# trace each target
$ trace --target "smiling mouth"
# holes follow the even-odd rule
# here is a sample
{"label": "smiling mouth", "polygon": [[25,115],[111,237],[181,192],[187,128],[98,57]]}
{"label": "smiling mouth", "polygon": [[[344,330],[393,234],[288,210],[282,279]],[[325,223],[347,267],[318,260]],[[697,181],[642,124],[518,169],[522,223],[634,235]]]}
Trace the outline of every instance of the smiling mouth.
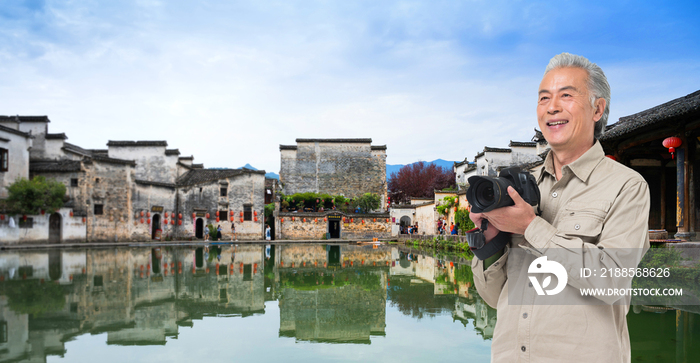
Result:
{"label": "smiling mouth", "polygon": [[561,121],[557,121],[547,122],[547,126],[553,126],[562,125],[568,123],[568,121],[566,120],[559,120]]}

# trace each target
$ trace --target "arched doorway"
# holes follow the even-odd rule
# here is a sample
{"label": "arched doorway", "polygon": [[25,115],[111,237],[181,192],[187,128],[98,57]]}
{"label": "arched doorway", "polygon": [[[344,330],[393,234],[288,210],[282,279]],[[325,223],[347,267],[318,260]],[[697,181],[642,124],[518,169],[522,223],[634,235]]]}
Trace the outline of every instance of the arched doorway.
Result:
{"label": "arched doorway", "polygon": [[155,214],[153,215],[152,224],[152,239],[156,239],[156,234],[157,230],[161,229],[160,220],[160,216],[159,214]]}
{"label": "arched doorway", "polygon": [[62,216],[58,213],[52,213],[49,218],[49,234],[48,243],[61,243]]}
{"label": "arched doorway", "polygon": [[202,218],[197,218],[195,225],[195,237],[198,238],[203,238],[203,235],[204,223]]}
{"label": "arched doorway", "polygon": [[400,226],[404,228],[404,229],[409,226],[411,225],[411,218],[407,216],[404,216],[400,218]]}

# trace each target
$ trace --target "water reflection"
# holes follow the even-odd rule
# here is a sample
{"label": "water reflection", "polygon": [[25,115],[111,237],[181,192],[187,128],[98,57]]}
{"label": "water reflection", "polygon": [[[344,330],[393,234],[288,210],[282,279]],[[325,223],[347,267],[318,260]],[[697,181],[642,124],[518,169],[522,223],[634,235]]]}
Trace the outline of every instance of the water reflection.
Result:
{"label": "water reflection", "polygon": [[[451,316],[453,324],[460,324],[471,336],[486,340],[492,339],[497,313],[485,304],[475,291],[469,262],[457,256],[440,256],[395,245],[318,245],[280,244],[275,245],[214,245],[207,247],[128,248],[7,252],[0,254],[0,362],[17,361],[44,361],[48,355],[66,355],[66,343],[84,334],[106,334],[106,344],[121,346],[148,345],[165,345],[169,338],[177,338],[183,327],[196,329],[196,322],[206,317],[253,317],[265,314],[265,301],[276,301],[279,309],[279,326],[267,328],[277,330],[279,339],[306,342],[372,345],[373,337],[387,336],[387,310],[393,310],[420,322],[424,317]],[[653,347],[655,339],[636,332],[648,330],[664,334],[664,348],[657,351],[663,359],[674,357],[693,357],[682,348],[696,342],[700,325],[695,314],[682,319],[658,318],[661,314],[642,311],[630,318],[630,329],[634,350],[639,351]],[[665,315],[675,316],[675,310]],[[421,330],[409,333],[419,335]]]}

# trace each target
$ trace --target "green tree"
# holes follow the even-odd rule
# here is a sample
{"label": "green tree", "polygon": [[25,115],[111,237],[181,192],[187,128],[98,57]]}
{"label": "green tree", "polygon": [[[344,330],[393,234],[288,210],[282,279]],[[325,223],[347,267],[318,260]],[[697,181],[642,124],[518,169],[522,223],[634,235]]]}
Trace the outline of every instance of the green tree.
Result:
{"label": "green tree", "polygon": [[458,209],[455,213],[455,221],[457,228],[465,232],[476,227],[469,217],[469,211],[466,209]]}
{"label": "green tree", "polygon": [[34,215],[39,214],[41,210],[55,211],[61,208],[67,200],[66,192],[66,188],[64,184],[52,179],[47,179],[42,176],[37,176],[30,180],[24,178],[20,178],[8,187],[8,192],[7,207],[12,211],[21,214],[27,214]]}
{"label": "green tree", "polygon": [[372,211],[378,209],[380,204],[380,197],[376,194],[370,193],[366,193],[358,198],[357,204],[361,209],[363,213],[367,213]]}

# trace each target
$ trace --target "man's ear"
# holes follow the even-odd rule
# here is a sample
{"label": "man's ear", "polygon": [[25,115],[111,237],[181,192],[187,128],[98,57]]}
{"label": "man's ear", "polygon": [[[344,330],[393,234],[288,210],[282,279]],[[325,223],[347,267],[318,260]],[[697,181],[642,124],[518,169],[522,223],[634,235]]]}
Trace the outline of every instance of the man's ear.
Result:
{"label": "man's ear", "polygon": [[603,98],[597,98],[594,103],[595,113],[594,111],[594,116],[593,121],[597,122],[602,118],[606,105],[606,100]]}

